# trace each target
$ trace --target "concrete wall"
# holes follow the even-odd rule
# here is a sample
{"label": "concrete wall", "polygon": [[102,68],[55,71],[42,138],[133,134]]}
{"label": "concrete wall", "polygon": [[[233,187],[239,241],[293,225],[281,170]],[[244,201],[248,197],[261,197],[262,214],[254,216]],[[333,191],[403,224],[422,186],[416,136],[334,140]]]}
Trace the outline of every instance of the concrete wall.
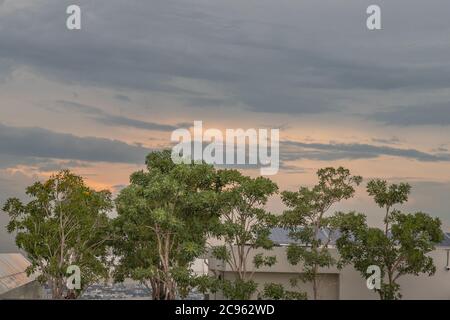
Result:
{"label": "concrete wall", "polygon": [[[273,283],[282,284],[285,289],[291,291],[306,292],[308,299],[313,299],[313,287],[311,282],[305,283],[299,280],[296,287],[292,287],[289,279],[292,279],[294,275],[291,273],[269,273],[265,272],[263,273],[256,273],[254,279],[259,285],[258,289],[262,290],[264,286],[264,283]],[[339,299],[339,274],[320,274],[318,280],[319,278],[319,300],[335,300]]]}
{"label": "concrete wall", "polygon": [[[447,260],[447,252],[448,248],[439,247],[434,251],[429,254],[433,259],[436,269],[435,275],[431,276],[423,274],[417,276],[409,275],[400,277],[398,282],[401,288],[402,299],[429,299],[450,300],[450,271],[446,270]],[[369,291],[366,286],[366,281],[358,271],[350,266],[343,269],[340,274],[340,299],[377,299],[380,297],[372,291]]]}
{"label": "concrete wall", "polygon": [[41,299],[45,298],[43,287],[42,288],[41,284],[36,281],[31,281],[31,282],[4,293],[0,295],[0,299]]}
{"label": "concrete wall", "polygon": [[[273,283],[282,284],[285,289],[291,291],[306,292],[309,298],[313,297],[313,289],[311,283],[303,283],[299,281],[296,287],[292,287],[290,281],[296,274],[291,273],[261,272],[259,272],[254,274],[253,280],[258,284],[257,292],[253,295],[251,299],[258,299],[258,292],[263,292],[264,284],[269,283]],[[321,274],[320,277],[319,287],[320,295],[319,299],[326,300],[337,300],[339,296],[339,274]],[[236,275],[232,272],[223,272],[219,274],[223,279],[230,280],[234,280]],[[225,299],[221,292],[219,292],[208,296],[211,300]]]}

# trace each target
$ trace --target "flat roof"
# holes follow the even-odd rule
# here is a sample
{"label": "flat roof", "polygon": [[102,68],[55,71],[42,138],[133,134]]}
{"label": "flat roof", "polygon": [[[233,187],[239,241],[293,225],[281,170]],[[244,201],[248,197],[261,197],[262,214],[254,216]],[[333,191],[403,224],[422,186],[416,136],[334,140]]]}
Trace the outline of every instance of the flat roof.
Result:
{"label": "flat roof", "polygon": [[[272,228],[270,238],[276,245],[287,245],[292,244],[298,242],[289,237],[289,230],[282,228]],[[436,246],[438,247],[450,247],[450,233],[444,233],[444,240]],[[319,235],[319,239],[325,242],[328,238],[327,230],[320,230]],[[330,245],[334,245],[336,241],[339,237],[339,232],[334,232],[331,238]]]}

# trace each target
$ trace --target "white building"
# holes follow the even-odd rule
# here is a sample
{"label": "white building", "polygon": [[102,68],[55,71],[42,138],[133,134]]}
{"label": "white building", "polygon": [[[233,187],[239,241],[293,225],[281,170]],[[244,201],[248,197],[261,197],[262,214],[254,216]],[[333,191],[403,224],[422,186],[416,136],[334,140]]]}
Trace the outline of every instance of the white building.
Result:
{"label": "white building", "polygon": [[[446,234],[443,242],[436,247],[429,255],[433,258],[436,268],[436,272],[434,276],[421,275],[417,276],[402,276],[398,281],[401,287],[402,299],[437,299],[450,300],[450,264],[449,260],[450,248],[450,234]],[[309,298],[313,297],[312,285],[308,283],[297,282],[299,287],[293,288],[290,283],[291,279],[302,270],[300,265],[294,266],[287,261],[286,254],[287,245],[292,242],[286,230],[277,228],[272,231],[271,239],[277,244],[271,251],[253,250],[252,255],[247,261],[252,264],[253,256],[258,253],[263,252],[268,255],[276,255],[277,263],[271,267],[263,267],[255,271],[254,279],[259,285],[259,289],[263,288],[264,283],[281,283],[287,290],[307,292]],[[320,269],[319,299],[344,299],[348,300],[359,299],[379,299],[378,294],[367,288],[366,279],[350,265],[340,270],[335,267]],[[226,279],[234,279],[236,274],[222,261],[209,258],[209,271]],[[211,299],[223,299],[222,295],[218,293],[210,296]],[[337,249],[331,246],[330,250],[334,256],[338,256]],[[246,270],[252,270],[253,266],[249,265]]]}

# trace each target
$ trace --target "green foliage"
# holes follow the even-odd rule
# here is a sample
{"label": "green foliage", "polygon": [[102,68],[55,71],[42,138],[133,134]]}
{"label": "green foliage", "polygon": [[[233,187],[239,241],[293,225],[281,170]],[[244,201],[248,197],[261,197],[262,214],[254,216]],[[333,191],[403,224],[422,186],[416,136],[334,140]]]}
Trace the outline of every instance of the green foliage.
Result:
{"label": "green foliage", "polygon": [[276,262],[276,257],[274,256],[265,256],[264,254],[260,253],[259,253],[255,255],[253,259],[253,263],[257,270],[263,266],[269,267],[273,266]]}
{"label": "green foliage", "polygon": [[[362,178],[341,167],[320,169],[317,173],[318,183],[312,187],[300,187],[297,192],[285,191],[280,195],[287,208],[279,219],[265,209],[268,199],[279,191],[277,185],[269,179],[261,177],[253,178],[242,175],[238,170],[218,170],[204,163],[173,164],[170,151],[150,153],[146,160],[147,169],[133,173],[130,178],[130,185],[122,190],[116,200],[117,217],[110,222],[106,213],[113,208],[110,191],[94,191],[85,185],[83,179],[65,170],[54,175],[47,181],[34,183],[25,190],[31,201],[24,203],[16,198],[8,198],[2,210],[9,215],[8,232],[15,233],[17,246],[26,252],[31,263],[27,273],[40,272],[39,281],[50,283],[54,298],[77,298],[89,284],[109,277],[108,245],[116,257],[113,276],[117,282],[129,277],[139,281],[152,289],[153,299],[186,298],[193,288],[204,294],[221,291],[227,299],[250,299],[259,288],[253,278],[256,269],[274,266],[277,258],[267,253],[274,247],[269,237],[272,228],[279,225],[289,230],[289,236],[297,242],[286,248],[287,259],[293,265],[301,265],[301,270],[291,281],[291,286],[297,286],[297,281],[312,282],[315,300],[318,296],[320,268],[341,267],[351,263],[365,278],[368,266],[375,265],[380,267],[382,275],[381,289],[375,289],[382,299],[400,299],[401,295],[398,280],[403,275],[434,274],[436,270],[432,258],[427,256],[443,238],[440,220],[422,212],[403,213],[394,207],[407,202],[411,187],[407,183],[391,184],[379,179],[370,181],[367,186],[367,192],[384,212],[384,229],[368,227],[365,215],[355,212],[326,215],[332,206],[342,200],[352,198]],[[211,237],[217,237],[223,244],[212,247],[209,253],[216,259],[224,261],[235,275],[235,279],[223,279],[216,276],[196,276],[191,269],[194,260],[207,253],[206,240]],[[259,294],[261,299],[290,300],[306,299],[306,293],[286,290],[281,284],[267,283]],[[81,268],[82,290],[71,291],[66,289],[67,268],[71,264]],[[329,252],[328,245],[337,229],[341,234],[336,243],[340,256],[338,262]],[[328,237],[319,237],[320,232],[326,232]]]}
{"label": "green foliage", "polygon": [[[302,187],[296,192],[286,191],[282,192],[282,200],[288,208],[283,214],[280,220],[283,227],[290,230],[289,237],[297,242],[290,245],[287,250],[287,256],[288,260],[292,265],[302,264],[302,272],[297,276],[302,280],[313,284],[314,299],[317,299],[319,282],[318,276],[319,268],[327,268],[337,263],[328,250],[328,245],[331,239],[333,232],[333,227],[331,218],[324,216],[332,206],[339,201],[351,198],[355,192],[355,187],[361,183],[362,179],[360,176],[352,176],[349,170],[341,167],[337,168],[330,167],[318,170],[317,174],[319,182],[311,188],[306,187]],[[325,240],[318,236],[321,231],[328,232],[328,236]]]}
{"label": "green foliage", "polygon": [[200,292],[204,294],[210,293],[214,293],[218,292],[221,287],[219,279],[213,276],[204,275],[200,275],[192,278],[192,287],[194,287]]}
{"label": "green foliage", "polygon": [[308,298],[307,297],[306,293],[293,291],[289,291],[284,289],[283,285],[275,283],[266,283],[264,286],[263,292],[259,295],[260,299],[271,300],[305,300]]}
{"label": "green foliage", "polygon": [[333,223],[340,229],[341,236],[337,241],[337,247],[341,256],[340,266],[350,263],[365,277],[367,269],[370,265],[376,265],[381,268],[382,278],[381,288],[374,290],[379,293],[381,299],[401,299],[400,287],[397,281],[399,277],[409,274],[414,275],[424,274],[433,275],[436,270],[431,257],[427,256],[443,238],[440,220],[421,212],[410,214],[403,213],[393,208],[396,204],[400,204],[407,201],[411,187],[406,183],[388,185],[386,181],[374,180],[369,182],[367,188],[369,195],[373,196],[376,203],[387,211],[384,220],[385,230],[369,227],[366,222],[366,217],[362,214],[353,212],[337,214]]}
{"label": "green foliage", "polygon": [[189,293],[192,289],[192,275],[191,271],[187,268],[181,267],[173,267],[171,271],[171,275],[176,283],[179,296],[183,299],[187,297]]}
{"label": "green foliage", "polygon": [[227,246],[225,245],[217,245],[219,246],[214,246],[211,251],[212,256],[219,260],[228,261],[230,258],[231,260],[231,255],[229,251],[227,250]]}
{"label": "green foliage", "polygon": [[256,292],[258,286],[255,281],[251,280],[236,279],[232,281],[230,280],[223,280],[219,281],[220,287],[222,291],[225,298],[233,300],[249,300],[254,292]]}
{"label": "green foliage", "polygon": [[[26,252],[31,264],[27,273],[40,272],[39,280],[43,282],[49,282],[52,289],[53,298],[62,298],[65,294],[69,297],[76,297],[91,283],[108,276],[106,243],[110,232],[109,220],[106,214],[112,207],[111,195],[108,190],[98,192],[87,187],[84,183],[82,178],[66,170],[58,173],[45,182],[37,182],[27,188],[26,193],[32,200],[25,204],[16,198],[8,199],[2,209],[9,215],[10,221],[7,227],[9,233],[15,232],[17,246]],[[67,276],[66,272],[68,265],[77,265],[81,271],[81,289],[74,292],[67,292],[65,280]]]}
{"label": "green foliage", "polygon": [[380,208],[384,208],[386,212],[384,220],[385,226],[385,233],[387,234],[391,217],[390,212],[393,206],[397,204],[402,204],[408,200],[408,197],[411,190],[411,186],[406,183],[394,184],[388,185],[386,180],[375,179],[370,181],[367,186],[367,191],[369,195],[373,197],[375,202]]}
{"label": "green foliage", "polygon": [[276,261],[274,256],[267,256],[261,252],[253,255],[254,250],[261,249],[269,250],[273,247],[273,243],[269,238],[271,230],[277,223],[277,217],[264,209],[269,197],[277,192],[278,186],[269,179],[261,177],[255,178],[244,176],[236,170],[221,170],[219,174],[219,179],[222,183],[223,188],[219,195],[220,211],[220,222],[214,227],[214,235],[223,241],[224,245],[212,247],[211,253],[214,258],[225,261],[236,274],[235,284],[228,280],[221,282],[223,292],[228,297],[235,299],[239,297],[249,297],[255,292],[256,288],[252,279],[255,270],[261,267],[274,265]]}
{"label": "green foliage", "polygon": [[129,186],[122,190],[116,200],[118,217],[113,221],[117,238],[114,244],[114,252],[120,258],[114,277],[119,281],[128,276],[140,281],[152,289],[154,299],[174,299],[177,295],[186,296],[191,287],[191,276],[190,266],[194,259],[204,253],[205,242],[208,234],[217,223],[218,217],[218,191],[221,187],[217,172],[212,166],[203,163],[173,164],[169,150],[160,152],[152,152],[147,158],[147,172],[139,171],[132,174]]}
{"label": "green foliage", "polygon": [[273,300],[283,300],[285,291],[284,288],[281,284],[269,283],[264,285],[263,293],[261,297],[262,299]]}
{"label": "green foliage", "polygon": [[367,186],[367,190],[368,194],[374,198],[374,200],[381,208],[386,207],[391,207],[397,204],[401,204],[407,201],[411,189],[410,185],[406,183],[394,184],[388,185],[386,180],[375,179],[370,181]]}

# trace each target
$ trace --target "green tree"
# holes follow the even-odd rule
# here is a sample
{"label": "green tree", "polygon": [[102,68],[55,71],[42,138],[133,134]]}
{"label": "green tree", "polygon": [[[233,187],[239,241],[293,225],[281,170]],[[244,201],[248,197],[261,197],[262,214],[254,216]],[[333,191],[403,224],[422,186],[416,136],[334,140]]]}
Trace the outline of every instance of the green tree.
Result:
{"label": "green tree", "polygon": [[[26,193],[32,200],[25,204],[16,198],[9,198],[2,209],[11,217],[6,230],[16,233],[16,244],[26,252],[31,264],[27,271],[28,275],[35,272],[40,272],[39,280],[50,284],[53,299],[77,298],[86,287],[92,283],[108,276],[107,255],[106,243],[109,238],[109,221],[107,212],[113,208],[110,191],[102,191],[98,192],[86,186],[81,177],[64,170],[54,175],[45,182],[37,182],[27,188]],[[68,290],[66,286],[67,276],[67,268],[71,265],[79,266],[81,273],[81,290]]]}
{"label": "green tree", "polygon": [[269,179],[263,177],[251,178],[243,175],[235,170],[224,170],[220,172],[223,189],[219,195],[220,211],[220,222],[215,229],[216,237],[225,244],[213,247],[211,252],[214,258],[225,261],[235,275],[235,280],[223,279],[221,283],[221,288],[225,297],[233,299],[249,299],[256,290],[257,286],[253,279],[254,272],[260,267],[273,265],[276,261],[275,256],[268,256],[260,252],[255,254],[255,250],[262,249],[269,250],[273,248],[273,243],[269,238],[271,230],[277,223],[276,217],[264,208],[270,196],[276,193],[278,189],[277,185]]}
{"label": "green tree", "polygon": [[368,193],[372,196],[379,207],[384,209],[385,213],[383,229],[370,227],[367,225],[366,218],[363,214],[353,212],[347,213],[340,213],[336,215],[335,225],[339,228],[341,235],[336,244],[342,260],[341,265],[350,263],[366,278],[368,266],[375,265],[381,269],[381,287],[375,290],[383,300],[401,299],[400,287],[397,281],[401,276],[409,274],[416,275],[424,273],[430,276],[434,274],[436,269],[431,258],[426,254],[434,249],[436,244],[442,241],[443,235],[439,218],[433,218],[422,212],[407,214],[401,212],[393,207],[407,201],[411,188],[409,184],[404,183],[388,185],[386,181],[377,179],[369,182],[367,186]]}
{"label": "green tree", "polygon": [[[301,187],[297,192],[286,191],[282,192],[282,200],[288,208],[283,214],[281,218],[281,225],[289,230],[289,237],[296,241],[287,248],[287,257],[289,262],[294,265],[301,264],[302,268],[302,272],[297,277],[292,279],[292,284],[296,286],[298,278],[304,282],[311,282],[313,287],[313,298],[316,300],[319,296],[319,268],[329,267],[337,263],[331,255],[328,249],[329,242],[331,241],[333,230],[330,217],[325,215],[332,206],[342,200],[352,198],[355,192],[355,187],[361,183],[362,179],[360,176],[352,176],[349,170],[341,167],[337,168],[328,167],[317,171],[319,182],[311,188],[305,187]],[[327,233],[327,237],[320,237],[321,232]]]}
{"label": "green tree", "polygon": [[193,275],[190,268],[193,261],[204,252],[206,238],[213,222],[218,219],[217,201],[218,179],[214,167],[203,163],[179,164],[173,163],[170,150],[150,153],[146,159],[147,171],[139,171],[132,174],[129,186],[122,190],[116,200],[118,217],[113,222],[116,238],[113,245],[115,254],[120,258],[115,269],[115,279],[120,281],[127,277],[135,279],[152,289],[153,299],[175,299],[177,295],[186,296],[193,279]]}

